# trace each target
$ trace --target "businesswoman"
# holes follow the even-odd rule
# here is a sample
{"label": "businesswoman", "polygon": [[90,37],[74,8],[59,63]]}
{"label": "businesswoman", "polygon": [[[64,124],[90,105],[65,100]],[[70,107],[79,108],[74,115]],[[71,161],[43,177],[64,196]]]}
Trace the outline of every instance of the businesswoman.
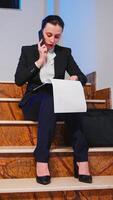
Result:
{"label": "businesswoman", "polygon": [[[64,22],[59,16],[55,15],[48,15],[42,22],[42,26],[40,31],[40,35],[41,39],[37,44],[30,46],[23,46],[17,69],[15,75],[15,81],[18,86],[22,86],[23,84],[27,83],[27,88],[25,93],[19,105],[23,112],[26,120],[34,120],[39,122],[38,126],[37,145],[34,154],[36,161],[36,171],[37,175],[36,179],[38,183],[43,184],[50,184],[51,180],[50,172],[48,167],[49,157],[49,152],[53,136],[54,135],[57,116],[54,112],[53,103],[53,99],[52,86],[49,84],[43,85],[48,82],[50,78],[64,79],[65,74],[66,70],[70,76],[70,80],[80,81],[84,86],[87,80],[86,77],[82,72],[74,60],[71,54],[71,49],[57,45],[60,39],[64,28]],[[81,119],[79,115],[70,113],[70,114],[65,115],[65,120],[70,131],[70,138],[72,135],[72,145],[74,152],[74,177],[83,182],[90,183],[92,182],[92,176],[90,175],[88,163],[88,146],[85,138],[81,130]]]}

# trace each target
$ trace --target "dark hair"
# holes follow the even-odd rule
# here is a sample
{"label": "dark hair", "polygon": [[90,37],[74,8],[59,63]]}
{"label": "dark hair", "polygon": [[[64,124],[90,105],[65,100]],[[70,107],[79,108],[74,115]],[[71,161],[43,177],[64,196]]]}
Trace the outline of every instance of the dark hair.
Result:
{"label": "dark hair", "polygon": [[54,25],[58,25],[57,24],[62,27],[63,30],[64,26],[64,23],[61,17],[57,15],[50,15],[46,17],[45,17],[42,22],[42,28],[43,30],[47,23],[50,23]]}

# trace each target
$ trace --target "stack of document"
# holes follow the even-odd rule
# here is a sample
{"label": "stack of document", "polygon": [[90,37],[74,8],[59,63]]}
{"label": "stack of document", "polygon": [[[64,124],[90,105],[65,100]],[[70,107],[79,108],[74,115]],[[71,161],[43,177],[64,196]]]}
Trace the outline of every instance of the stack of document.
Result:
{"label": "stack of document", "polygon": [[86,112],[87,110],[86,102],[85,98],[84,91],[83,87],[80,81],[67,80],[55,79],[51,79],[51,80],[53,87],[54,106],[54,112],[57,113],[63,113],[82,112]]}

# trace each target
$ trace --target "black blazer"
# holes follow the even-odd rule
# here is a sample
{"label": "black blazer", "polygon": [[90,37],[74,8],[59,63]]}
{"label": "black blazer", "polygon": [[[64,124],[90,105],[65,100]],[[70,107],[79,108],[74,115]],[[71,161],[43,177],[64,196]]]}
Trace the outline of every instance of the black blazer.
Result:
{"label": "black blazer", "polygon": [[[35,62],[39,57],[38,48],[37,43],[36,45],[28,46],[23,46],[22,49],[21,54],[18,65],[15,75],[15,82],[18,86],[22,86],[24,83],[28,83],[26,91],[24,96],[21,102],[20,101],[20,106],[23,106],[31,95],[32,95],[32,91],[38,86],[42,84],[40,78],[39,74],[40,70],[35,66]],[[77,75],[79,80],[80,82],[81,80],[82,85],[86,85],[85,84],[87,80],[86,76],[84,75],[74,60],[71,54],[71,49],[63,47],[56,45],[55,48],[56,57],[54,58],[54,62],[55,74],[54,78],[59,79],[64,79],[66,70],[68,72],[70,76],[75,75]]]}

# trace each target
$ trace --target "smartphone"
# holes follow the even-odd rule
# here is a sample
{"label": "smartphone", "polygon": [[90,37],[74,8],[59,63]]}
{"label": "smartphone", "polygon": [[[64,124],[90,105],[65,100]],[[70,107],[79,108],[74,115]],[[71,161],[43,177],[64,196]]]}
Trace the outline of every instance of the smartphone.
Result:
{"label": "smartphone", "polygon": [[41,29],[38,33],[39,37],[39,41],[42,40],[41,45],[41,47],[44,43],[44,39],[42,30]]}

